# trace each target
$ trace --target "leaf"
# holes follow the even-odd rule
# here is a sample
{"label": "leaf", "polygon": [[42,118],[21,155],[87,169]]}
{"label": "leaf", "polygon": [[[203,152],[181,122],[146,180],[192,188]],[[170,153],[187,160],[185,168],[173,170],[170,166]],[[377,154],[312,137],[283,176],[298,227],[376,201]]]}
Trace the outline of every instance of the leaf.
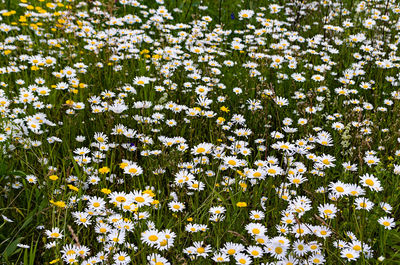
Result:
{"label": "leaf", "polygon": [[13,255],[17,247],[17,246],[19,243],[23,238],[24,237],[19,237],[10,244],[8,246],[5,250],[4,252],[4,256],[6,260],[7,260],[9,256]]}
{"label": "leaf", "polygon": [[14,171],[10,172],[10,174],[18,176],[22,176],[23,177],[27,175],[27,174],[22,171],[16,170],[18,171]]}

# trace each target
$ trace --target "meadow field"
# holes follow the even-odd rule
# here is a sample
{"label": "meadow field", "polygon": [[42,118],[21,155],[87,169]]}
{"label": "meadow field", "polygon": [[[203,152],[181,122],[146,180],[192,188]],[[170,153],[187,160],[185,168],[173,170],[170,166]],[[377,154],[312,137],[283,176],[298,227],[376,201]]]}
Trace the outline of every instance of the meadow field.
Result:
{"label": "meadow field", "polygon": [[400,2],[393,0],[303,0],[1,0],[0,8],[0,264],[111,264],[163,265],[254,264],[259,265],[344,264],[400,264]]}

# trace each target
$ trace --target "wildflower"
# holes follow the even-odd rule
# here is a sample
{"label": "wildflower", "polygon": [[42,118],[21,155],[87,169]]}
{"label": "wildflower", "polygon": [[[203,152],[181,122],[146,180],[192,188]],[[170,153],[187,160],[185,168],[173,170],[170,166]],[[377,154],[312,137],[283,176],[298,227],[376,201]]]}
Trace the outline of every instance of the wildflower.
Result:
{"label": "wildflower", "polygon": [[184,210],[185,209],[185,205],[182,203],[175,201],[168,203],[168,205],[170,210],[174,212],[180,212]]}
{"label": "wildflower", "polygon": [[377,178],[370,174],[367,173],[360,177],[360,181],[361,185],[368,188],[373,191],[381,191],[382,189],[380,181]]}
{"label": "wildflower", "polygon": [[247,207],[247,203],[245,202],[239,202],[235,205],[240,208]]}
{"label": "wildflower", "polygon": [[228,113],[230,111],[227,107],[223,106],[219,109],[222,111]]}
{"label": "wildflower", "polygon": [[336,215],[337,209],[335,205],[331,204],[323,204],[325,205],[321,205],[318,207],[319,213],[320,216],[325,219],[333,219]]}
{"label": "wildflower", "polygon": [[55,181],[58,179],[58,176],[56,175],[51,175],[50,174],[49,179]]}
{"label": "wildflower", "polygon": [[113,258],[114,258],[115,263],[119,265],[128,264],[131,260],[127,253],[125,252],[119,252],[115,254]]}
{"label": "wildflower", "polygon": [[387,217],[382,217],[378,219],[378,223],[382,225],[385,229],[390,230],[395,226],[395,223],[393,218]]}
{"label": "wildflower", "polygon": [[211,259],[215,262],[218,263],[229,262],[229,257],[225,254],[220,252],[216,252],[218,253],[215,253]]}
{"label": "wildflower", "polygon": [[246,225],[245,228],[248,232],[250,234],[254,236],[259,236],[264,235],[265,231],[266,233],[266,229],[262,224],[254,223],[250,223]]}
{"label": "wildflower", "polygon": [[61,233],[59,228],[55,227],[50,230],[46,230],[45,232],[48,237],[49,238],[58,239],[63,237],[62,233]]}
{"label": "wildflower", "polygon": [[350,261],[357,260],[358,257],[360,256],[358,252],[357,252],[352,249],[348,248],[344,248],[341,252],[341,257],[346,258]]}
{"label": "wildflower", "polygon": [[236,264],[242,265],[246,265],[251,264],[252,260],[249,255],[243,254],[244,253],[240,253],[236,255],[235,254],[235,258]]}
{"label": "wildflower", "polygon": [[103,167],[99,169],[99,173],[101,174],[105,174],[110,172],[110,169],[107,167]]}
{"label": "wildflower", "polygon": [[370,211],[374,205],[375,204],[366,198],[356,198],[354,204],[355,205],[357,210],[364,209],[368,211]]}

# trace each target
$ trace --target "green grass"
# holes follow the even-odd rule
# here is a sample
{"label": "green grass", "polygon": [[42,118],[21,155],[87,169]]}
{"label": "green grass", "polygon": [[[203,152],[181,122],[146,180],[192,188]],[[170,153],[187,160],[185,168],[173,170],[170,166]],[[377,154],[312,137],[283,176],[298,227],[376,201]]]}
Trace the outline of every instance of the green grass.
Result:
{"label": "green grass", "polygon": [[[400,233],[397,226],[389,230],[377,222],[380,217],[392,217],[397,225],[400,214],[399,176],[394,169],[400,164],[399,133],[400,104],[392,92],[398,91],[398,18],[396,4],[389,1],[370,1],[363,10],[355,11],[361,1],[317,2],[273,1],[284,8],[276,14],[269,12],[270,1],[226,1],[170,0],[163,4],[173,18],[158,24],[150,23],[152,15],[161,5],[153,1],[141,1],[146,7],[124,6],[116,1],[101,1],[100,13],[95,11],[96,1],[59,1],[59,5],[46,1],[6,1],[2,4],[0,46],[0,146],[2,150],[0,157],[0,214],[4,216],[0,223],[0,264],[67,264],[61,251],[69,244],[90,248],[86,258],[76,255],[77,265],[108,249],[109,253],[103,264],[115,264],[113,256],[125,251],[133,264],[147,264],[150,254],[157,253],[173,264],[214,264],[212,257],[230,242],[263,247],[263,257],[251,259],[252,264],[276,264],[277,260],[267,249],[279,246],[268,241],[264,246],[244,227],[251,223],[262,224],[269,239],[277,239],[281,234],[277,226],[283,224],[286,211],[293,212],[293,223],[288,226],[286,257],[294,255],[293,245],[299,238],[309,247],[317,242],[326,264],[400,264]],[[113,248],[97,239],[96,224],[114,224],[108,217],[120,213],[119,219],[132,222],[132,230],[125,233],[125,244],[118,244]],[[298,152],[288,153],[273,146],[280,141],[292,144],[317,137],[319,131],[326,131],[332,139],[332,146],[310,141],[308,153],[318,157],[328,154],[335,158],[333,167],[319,163]],[[356,196],[348,195],[334,199],[329,187],[339,181],[348,184],[356,184],[366,193],[361,196],[375,204],[370,211],[355,209]],[[147,205],[128,212],[113,204],[108,192],[132,192],[152,194]],[[154,227],[158,232],[168,229],[176,235],[173,244],[164,251],[142,241],[142,233]],[[88,199],[104,198],[106,208],[93,213],[88,226],[76,223],[75,212],[91,212]],[[274,176],[267,165],[262,167],[263,179],[249,178],[251,170],[261,170],[255,163],[274,157],[281,173]],[[301,225],[325,228],[332,234],[326,238],[311,233],[298,238],[292,230]],[[335,247],[339,239],[341,243],[358,243],[368,254],[356,249],[357,258],[353,261],[343,257],[344,248]],[[185,167],[204,190],[193,190],[193,181],[180,185],[175,181],[176,175]],[[374,191],[359,181],[364,174],[371,174],[381,182],[382,191]],[[206,258],[186,253],[196,241],[212,249]],[[127,37],[126,30],[138,30],[153,41],[128,40],[118,48],[117,43]],[[137,16],[142,22],[112,26],[107,16],[122,18],[128,15]],[[363,26],[374,8],[389,17],[387,21],[375,18],[376,24],[371,30]],[[231,168],[215,152],[222,147],[226,155],[242,160],[246,164]],[[303,216],[290,207],[300,195],[311,201]],[[196,163],[203,155],[196,155],[195,145],[210,143],[213,149],[206,155],[208,163]],[[321,217],[317,207],[329,203],[338,209],[333,219]],[[297,167],[305,168],[303,184],[290,183],[290,171]],[[31,59],[23,60],[23,56],[51,57],[56,61],[53,65],[38,65]],[[135,163],[144,171],[132,177],[123,168],[123,162]],[[207,86],[209,106],[198,105],[199,86]],[[223,205],[225,211],[217,222],[211,220],[210,208]],[[191,60],[203,79],[191,79],[192,69],[185,68],[186,60]],[[299,264],[313,264],[311,250],[297,257]],[[133,138],[114,131],[119,124],[134,131]],[[92,160],[85,165],[76,151],[85,146],[90,151],[85,158]],[[110,109],[94,114],[93,97]],[[45,232],[58,227],[64,237],[52,240]],[[189,224],[205,225],[207,230],[192,233],[185,230]],[[250,19],[239,19],[239,11],[248,9],[256,12]],[[174,213],[169,205],[173,201],[183,202],[185,209]],[[180,151],[173,137],[182,137],[187,145],[187,151]],[[209,49],[202,54],[194,53],[192,40]],[[110,106],[122,102],[128,108],[121,113],[111,111]],[[365,159],[370,150],[380,162],[370,166]],[[249,213],[256,209],[266,216],[261,220],[252,220]],[[250,111],[248,100],[257,100],[262,108]],[[346,171],[342,165],[345,161],[358,166],[356,171]],[[143,85],[134,83],[136,76],[153,78]],[[393,58],[391,68],[382,68],[376,63]],[[231,45],[238,37],[245,46],[239,51]],[[254,63],[259,75],[253,76],[245,64]],[[54,73],[68,74],[68,67],[74,68],[73,80]],[[251,129],[249,136],[238,136],[236,129]],[[361,32],[366,39],[358,43],[351,39]],[[151,108],[138,108],[137,103],[151,101]],[[362,70],[347,77],[347,83],[341,83],[347,71]],[[301,83],[291,76],[299,72],[306,79]],[[276,103],[280,96],[288,101],[288,105],[280,106]],[[94,138],[100,131],[109,139],[102,141]],[[384,202],[393,208],[386,213],[379,205]],[[79,73],[78,62],[87,65],[86,72]],[[41,131],[32,130],[29,122],[32,118]],[[234,123],[234,116],[243,115],[244,123]],[[170,28],[179,23],[191,26],[181,29]],[[337,131],[333,126],[333,122],[340,122],[344,127]],[[66,90],[55,89],[63,82],[69,84]],[[28,91],[37,98],[33,101],[23,95]],[[284,133],[283,139],[272,137],[273,132]],[[339,26],[341,31],[327,29],[324,25]],[[118,31],[107,40],[102,33]],[[316,73],[324,77],[320,82],[312,79]],[[132,94],[123,89],[128,85],[137,92]],[[301,36],[305,41],[291,40],[292,35]],[[360,84],[371,82],[370,89],[363,89]],[[16,72],[10,71],[12,66],[25,67]],[[48,95],[39,92],[43,86],[49,89]],[[243,90],[239,95],[232,91],[236,86]],[[320,108],[314,113],[307,112],[308,107]],[[345,21],[353,22],[353,27],[343,27]],[[168,126],[167,120],[175,120],[176,126]],[[257,13],[262,13],[263,22],[257,21]],[[227,60],[234,62],[232,68],[223,63]],[[308,120],[305,125],[297,124],[301,118]],[[228,264],[239,262],[232,255]],[[93,52],[86,46],[94,40]],[[338,88],[348,90],[344,95],[337,92]],[[84,142],[77,141],[76,136],[85,136]],[[188,115],[190,110],[200,112],[195,116]],[[277,68],[273,56],[280,56]],[[28,182],[32,175],[37,179],[36,183]],[[19,28],[4,31],[7,25]],[[287,132],[287,127],[296,128],[296,132]],[[36,17],[32,12],[50,15]],[[137,218],[146,211],[148,218]],[[170,76],[164,74],[165,67],[169,68]],[[163,114],[161,121],[152,115]],[[239,207],[238,202],[246,202],[246,207]],[[193,32],[193,24],[201,22],[197,28]],[[104,143],[107,149],[101,149],[98,143]],[[95,185],[88,181],[97,176]],[[84,108],[77,108],[75,103],[81,103]],[[219,27],[228,32],[221,35]],[[278,48],[283,42],[288,48]],[[202,252],[197,245],[193,251]],[[213,20],[204,22],[207,15]],[[177,43],[168,41],[173,36]],[[220,65],[209,65],[213,60]],[[44,108],[34,107],[39,102]],[[317,192],[322,187],[328,192]],[[160,85],[165,91],[156,91]],[[90,32],[85,36],[86,25]],[[216,67],[221,74],[213,73]]]}

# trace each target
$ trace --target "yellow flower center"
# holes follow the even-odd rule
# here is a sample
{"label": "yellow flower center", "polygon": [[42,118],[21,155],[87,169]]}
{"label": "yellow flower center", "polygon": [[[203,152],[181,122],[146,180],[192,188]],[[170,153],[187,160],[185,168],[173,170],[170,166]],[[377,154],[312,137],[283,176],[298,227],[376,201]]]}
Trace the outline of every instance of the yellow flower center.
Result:
{"label": "yellow flower center", "polygon": [[197,247],[197,252],[201,254],[205,252],[205,249],[202,247],[198,248]]}
{"label": "yellow flower center", "polygon": [[126,198],[122,196],[118,196],[117,198],[116,196],[116,201],[121,202],[125,202],[126,200]]}
{"label": "yellow flower center", "polygon": [[142,197],[136,197],[135,200],[140,203],[144,202],[146,200]]}
{"label": "yellow flower center", "polygon": [[336,187],[336,191],[340,192],[344,192],[344,189],[343,188],[339,186],[340,187]]}
{"label": "yellow flower center", "polygon": [[226,252],[230,255],[234,255],[236,252],[236,250],[234,249],[230,249]]}
{"label": "yellow flower center", "polygon": [[204,148],[201,147],[197,149],[197,153],[200,153],[205,152],[205,148]]}
{"label": "yellow flower center", "polygon": [[322,163],[326,165],[329,165],[330,163],[331,162],[327,159],[322,160]]}
{"label": "yellow flower center", "polygon": [[252,175],[257,178],[261,176],[261,173],[260,172],[256,172]]}
{"label": "yellow flower center", "polygon": [[228,163],[229,165],[234,166],[237,164],[235,160],[229,160]]}
{"label": "yellow flower center", "polygon": [[259,255],[259,252],[255,250],[254,250],[250,253],[255,256]]}
{"label": "yellow flower center", "polygon": [[284,251],[283,250],[281,247],[276,247],[275,249],[275,253],[280,254]]}
{"label": "yellow flower center", "polygon": [[150,235],[148,239],[153,242],[158,240],[158,237],[155,235],[151,235],[151,237]]}
{"label": "yellow flower center", "polygon": [[371,186],[375,185],[374,184],[373,180],[369,179],[368,178],[365,182],[367,185]]}

